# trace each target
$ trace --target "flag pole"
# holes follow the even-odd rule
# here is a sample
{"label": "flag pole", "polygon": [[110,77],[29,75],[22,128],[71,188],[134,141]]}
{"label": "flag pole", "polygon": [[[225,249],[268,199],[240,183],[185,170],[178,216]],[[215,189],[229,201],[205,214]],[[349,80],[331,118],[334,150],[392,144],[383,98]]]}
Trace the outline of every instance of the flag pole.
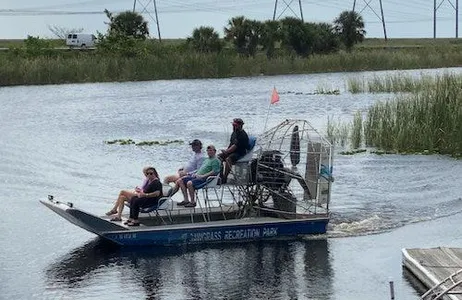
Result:
{"label": "flag pole", "polygon": [[271,105],[271,101],[270,101],[268,106],[266,118],[264,127],[263,132],[267,131],[266,130],[267,122],[269,117],[269,113]]}

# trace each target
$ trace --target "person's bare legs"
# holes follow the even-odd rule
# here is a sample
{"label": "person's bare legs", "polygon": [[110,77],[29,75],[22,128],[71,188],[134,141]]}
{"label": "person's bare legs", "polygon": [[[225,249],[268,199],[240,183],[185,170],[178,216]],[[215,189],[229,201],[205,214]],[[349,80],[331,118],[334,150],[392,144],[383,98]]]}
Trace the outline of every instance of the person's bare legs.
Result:
{"label": "person's bare legs", "polygon": [[177,193],[180,188],[178,181],[182,179],[180,178],[187,175],[187,172],[183,171],[184,170],[179,170],[178,173],[179,174],[167,176],[164,180],[164,184],[168,184],[172,182],[176,183],[175,184],[172,189],[172,191],[170,194],[170,196],[172,196]]}
{"label": "person's bare legs", "polygon": [[191,199],[190,202],[194,204],[195,202],[195,192],[194,185],[193,187],[192,181],[188,181],[187,184],[187,189],[189,193],[190,199]]}
{"label": "person's bare legs", "polygon": [[170,175],[166,177],[165,177],[163,182],[164,184],[168,184],[174,182],[176,182],[180,177],[180,176],[176,174],[174,175]]}
{"label": "person's bare legs", "polygon": [[227,157],[225,161],[225,168],[223,177],[223,181],[226,183],[228,176],[231,170],[232,165],[232,161],[231,161],[230,157]]}
{"label": "person's bare legs", "polygon": [[177,187],[178,185],[181,190],[183,194],[184,200],[184,202],[189,202],[188,197],[187,190],[185,185],[182,179],[181,178],[176,181]]}
{"label": "person's bare legs", "polygon": [[113,208],[107,213],[105,214],[109,215],[118,214],[116,215],[120,218],[121,217],[124,206],[124,202],[127,201],[133,197],[136,196],[136,193],[132,191],[125,190],[121,190],[123,191],[120,191],[118,198],[115,203]]}

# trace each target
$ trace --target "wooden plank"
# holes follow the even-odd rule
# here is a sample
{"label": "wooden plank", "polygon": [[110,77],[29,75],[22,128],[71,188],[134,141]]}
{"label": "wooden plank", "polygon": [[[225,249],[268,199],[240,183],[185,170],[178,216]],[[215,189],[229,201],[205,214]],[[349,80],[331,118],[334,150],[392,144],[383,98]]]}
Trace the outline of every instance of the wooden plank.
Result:
{"label": "wooden plank", "polygon": [[[403,265],[429,289],[442,282],[457,271],[462,269],[462,248],[457,248],[437,247],[439,248],[419,249],[421,248],[411,249],[403,249]],[[461,294],[452,294],[442,299],[462,299]],[[453,284],[451,280],[443,283],[443,289],[448,288]],[[462,293],[462,286],[454,289],[452,292],[457,293]],[[462,276],[458,276],[453,278],[456,282],[462,280]]]}

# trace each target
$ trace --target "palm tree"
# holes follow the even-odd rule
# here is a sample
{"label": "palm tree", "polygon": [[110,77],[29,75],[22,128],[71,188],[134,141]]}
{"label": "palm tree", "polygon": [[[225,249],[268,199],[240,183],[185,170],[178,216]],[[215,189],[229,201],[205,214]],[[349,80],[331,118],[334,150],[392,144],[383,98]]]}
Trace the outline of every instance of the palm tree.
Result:
{"label": "palm tree", "polygon": [[281,25],[279,21],[268,20],[264,22],[260,41],[263,48],[266,52],[267,58],[273,58],[275,51],[275,43],[281,41],[282,37]]}
{"label": "palm tree", "polygon": [[263,30],[263,25],[261,22],[254,20],[248,20],[245,22],[246,26],[246,54],[249,56],[255,56],[257,51],[257,48],[261,41],[261,37]]}
{"label": "palm tree", "polygon": [[236,50],[239,54],[246,54],[247,32],[248,34],[247,24],[246,20],[244,16],[239,16],[235,17],[228,21],[228,27],[224,27],[225,39],[232,42],[235,46]]}
{"label": "palm tree", "polygon": [[306,58],[312,51],[315,37],[314,27],[311,24],[305,23],[301,20],[297,18],[291,17],[287,17],[281,20],[282,35],[283,36],[281,45],[285,48],[290,51],[295,51],[296,54]]}
{"label": "palm tree", "polygon": [[354,11],[343,11],[334,21],[334,26],[335,30],[348,51],[350,51],[355,44],[364,40],[366,32],[364,29],[364,22],[362,16],[358,13]]}
{"label": "palm tree", "polygon": [[220,41],[218,33],[214,29],[213,27],[206,27],[202,26],[193,30],[192,37],[188,38],[187,42],[193,47],[193,49],[199,52],[217,52],[221,51],[222,47],[222,41]]}

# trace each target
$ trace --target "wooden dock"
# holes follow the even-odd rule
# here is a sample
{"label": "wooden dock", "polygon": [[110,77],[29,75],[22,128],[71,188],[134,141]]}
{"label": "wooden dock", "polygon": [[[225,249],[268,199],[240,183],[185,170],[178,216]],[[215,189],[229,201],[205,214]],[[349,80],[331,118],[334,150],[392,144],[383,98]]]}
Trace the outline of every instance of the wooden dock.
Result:
{"label": "wooden dock", "polygon": [[418,248],[414,249],[402,249],[403,256],[402,261],[404,267],[405,267],[430,290],[422,299],[457,299],[462,300],[462,248],[457,248],[437,247],[439,248],[422,249]]}

